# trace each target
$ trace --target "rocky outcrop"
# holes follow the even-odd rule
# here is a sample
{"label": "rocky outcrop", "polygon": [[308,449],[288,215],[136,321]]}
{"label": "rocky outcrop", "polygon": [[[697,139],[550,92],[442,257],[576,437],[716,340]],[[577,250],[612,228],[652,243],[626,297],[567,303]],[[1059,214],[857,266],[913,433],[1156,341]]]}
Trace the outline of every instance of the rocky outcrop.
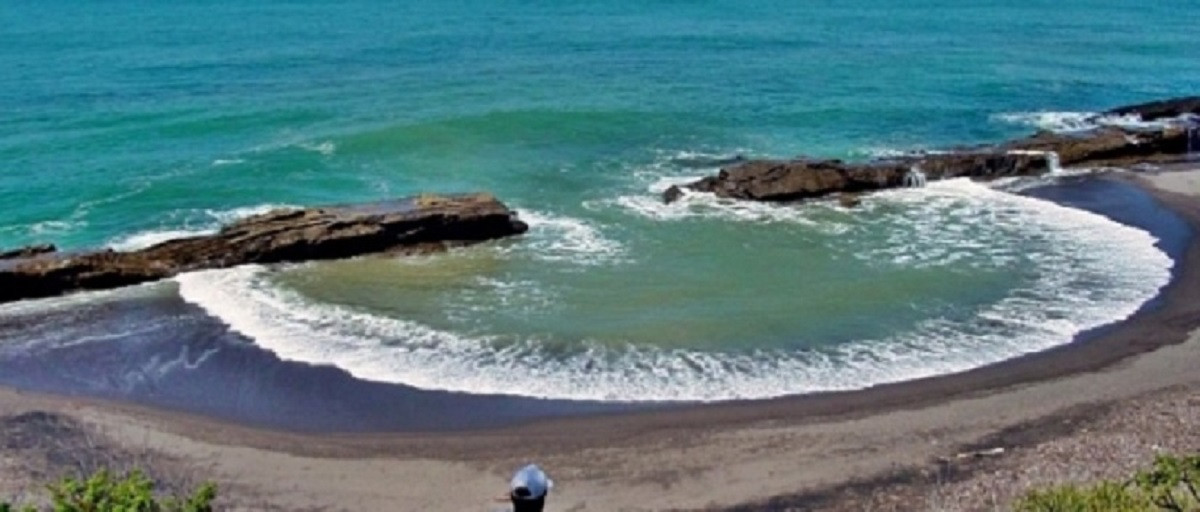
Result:
{"label": "rocky outcrop", "polygon": [[51,244],[41,244],[37,245],[32,245],[8,251],[0,251],[0,260],[6,260],[26,258],[56,252],[58,248]]}
{"label": "rocky outcrop", "polygon": [[[990,178],[1044,174],[1052,168],[1048,155],[1034,152],[970,151],[877,161],[863,164],[850,164],[837,160],[810,160],[800,159],[788,161],[758,160],[722,170],[715,176],[707,177],[685,186],[694,191],[713,193],[720,197],[765,201],[791,201],[825,196],[834,193],[857,193],[916,185],[926,180],[951,178],[963,176]],[[664,192],[664,200],[677,199],[682,190]]]}
{"label": "rocky outcrop", "polygon": [[1131,130],[1114,127],[1104,127],[1077,133],[1057,133],[1044,131],[1027,138],[1007,143],[1005,148],[1012,150],[1051,151],[1057,153],[1063,166],[1096,167],[1111,167],[1147,162],[1165,162],[1178,160],[1187,153],[1187,132],[1183,126],[1169,126],[1151,130]]}
{"label": "rocky outcrop", "polygon": [[673,185],[663,192],[663,198],[664,202],[668,203],[672,203],[682,198],[686,193],[678,186]]}
{"label": "rocky outcrop", "polygon": [[663,200],[668,203],[678,200],[689,190],[712,193],[720,197],[762,201],[790,201],[827,196],[834,193],[854,194],[896,187],[919,185],[929,180],[963,177],[987,180],[1001,177],[1041,175],[1063,166],[1124,166],[1138,163],[1177,161],[1188,152],[1189,121],[1182,121],[1189,115],[1200,115],[1200,97],[1190,97],[1119,108],[1108,112],[1115,115],[1137,115],[1146,120],[1181,119],[1178,123],[1142,128],[1098,127],[1092,130],[1065,134],[1042,131],[1030,137],[995,146],[966,148],[858,163],[800,158],[792,160],[751,160],[723,168],[717,174],[680,187],[672,187],[663,193]]}
{"label": "rocky outcrop", "polygon": [[1171,118],[1177,118],[1189,115],[1200,116],[1200,96],[1191,96],[1120,107],[1110,110],[1104,114],[1122,116],[1135,115],[1146,121],[1154,121]]}
{"label": "rocky outcrop", "polygon": [[141,250],[128,252],[105,251],[92,253],[36,255],[7,262],[0,269],[0,302],[51,296],[77,290],[114,288],[170,277],[183,272],[258,263],[262,264],[347,258],[361,255],[392,252],[427,252],[520,234],[528,229],[515,213],[490,195],[434,196],[357,205],[273,211],[233,223],[215,234],[169,241]]}

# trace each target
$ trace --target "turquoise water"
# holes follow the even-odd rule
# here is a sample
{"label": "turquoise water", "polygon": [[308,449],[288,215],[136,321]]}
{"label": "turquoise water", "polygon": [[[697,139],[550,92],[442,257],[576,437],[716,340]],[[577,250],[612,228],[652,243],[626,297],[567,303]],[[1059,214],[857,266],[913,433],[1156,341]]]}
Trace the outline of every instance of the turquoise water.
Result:
{"label": "turquoise water", "polygon": [[1183,3],[1136,5],[1118,1],[1018,2],[979,7],[952,2],[648,2],[204,2],[170,5],[152,2],[19,4],[0,9],[0,206],[0,247],[50,241],[67,248],[134,247],[204,230],[269,207],[357,201],[427,192],[493,191],[534,225],[530,236],[449,255],[411,261],[359,261],[268,270],[250,268],[182,277],[178,292],[251,339],[287,358],[337,365],[365,378],[459,391],[628,400],[756,397],[859,386],[965,368],[1065,342],[1078,330],[1125,317],[1164,284],[1169,264],[1148,235],[1083,213],[976,185],[953,183],[883,196],[852,212],[829,205],[774,207],[739,205],[697,196],[672,207],[659,205],[654,194],[673,181],[706,174],[733,155],[862,158],[892,150],[995,141],[1072,120],[1071,113],[1193,92],[1200,79],[1200,6]]}

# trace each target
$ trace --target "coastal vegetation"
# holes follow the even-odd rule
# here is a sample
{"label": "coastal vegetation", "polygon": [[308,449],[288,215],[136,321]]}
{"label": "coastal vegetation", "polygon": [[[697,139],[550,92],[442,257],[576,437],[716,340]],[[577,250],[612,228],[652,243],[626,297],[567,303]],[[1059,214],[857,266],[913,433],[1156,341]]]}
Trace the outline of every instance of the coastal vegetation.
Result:
{"label": "coastal vegetation", "polygon": [[[1139,471],[1126,481],[1104,481],[1087,484],[1068,484],[1031,491],[1012,505],[1015,512],[1200,512],[1200,455],[1159,455],[1149,468]],[[136,470],[120,476],[101,469],[86,479],[66,478],[47,487],[51,505],[46,510],[59,512],[212,512],[217,490],[211,482],[201,485],[189,494],[178,496],[164,496],[157,492],[154,481],[141,472]],[[41,509],[31,505],[17,505],[0,500],[0,512],[37,512]]]}
{"label": "coastal vegetation", "polygon": [[[50,497],[50,507],[46,509],[60,512],[211,512],[216,495],[216,485],[204,484],[188,495],[180,496],[163,496],[156,492],[155,483],[143,473],[135,470],[120,477],[106,470],[100,470],[85,479],[68,477],[47,487]],[[0,500],[0,512],[36,512],[41,509],[31,505],[16,505]]]}
{"label": "coastal vegetation", "polygon": [[1149,469],[1140,471],[1126,482],[1106,481],[1085,485],[1064,485],[1033,491],[1020,499],[1013,508],[1018,512],[1149,512],[1153,511],[1182,512],[1200,511],[1200,455],[1182,456],[1159,455]]}

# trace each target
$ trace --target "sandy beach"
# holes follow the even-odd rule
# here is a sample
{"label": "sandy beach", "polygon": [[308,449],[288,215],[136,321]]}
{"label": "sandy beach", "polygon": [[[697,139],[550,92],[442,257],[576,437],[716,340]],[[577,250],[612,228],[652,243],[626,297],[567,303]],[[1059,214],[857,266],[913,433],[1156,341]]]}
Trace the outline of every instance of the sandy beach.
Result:
{"label": "sandy beach", "polygon": [[[0,390],[0,428],[8,442],[0,444],[0,495],[26,492],[37,477],[104,462],[142,465],[185,481],[212,479],[220,485],[223,507],[233,510],[505,510],[491,499],[504,491],[510,471],[531,460],[547,468],[557,483],[548,510],[991,510],[1032,485],[1124,474],[1153,457],[1155,450],[1200,450],[1200,335],[1191,333],[1200,323],[1200,248],[1193,239],[1158,305],[1113,328],[1086,336],[1086,341],[960,374],[843,393],[540,421],[520,426],[442,434],[367,434],[313,435],[247,427],[186,414],[102,400]],[[1200,169],[1111,177],[1136,181],[1193,226],[1200,227]],[[62,456],[64,445],[104,453],[104,460]]]}

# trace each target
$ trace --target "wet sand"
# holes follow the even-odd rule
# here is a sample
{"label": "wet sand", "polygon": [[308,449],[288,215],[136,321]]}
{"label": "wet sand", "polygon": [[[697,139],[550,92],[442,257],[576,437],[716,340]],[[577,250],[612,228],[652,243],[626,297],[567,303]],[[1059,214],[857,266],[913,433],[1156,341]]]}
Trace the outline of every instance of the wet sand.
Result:
{"label": "wet sand", "polygon": [[[868,482],[956,454],[1018,427],[1025,429],[1024,443],[1067,434],[1045,421],[1069,413],[1083,423],[1093,416],[1137,403],[1152,395],[1200,387],[1200,337],[1188,335],[1200,322],[1200,249],[1190,235],[1185,246],[1163,248],[1178,256],[1174,282],[1153,303],[1127,322],[1084,335],[1079,343],[964,373],[853,392],[647,411],[606,412],[456,432],[316,435],[253,427],[193,415],[92,398],[69,398],[8,390],[0,391],[0,416],[39,409],[81,419],[114,444],[152,451],[201,468],[225,487],[229,506],[257,509],[269,502],[283,509],[414,510],[495,510],[490,498],[504,489],[507,473],[525,461],[534,459],[549,469],[558,484],[550,510],[645,510],[721,508],[791,496],[781,507],[805,507],[803,500],[855,480]],[[1192,184],[1200,171],[1131,178],[1142,184],[1194,228],[1200,226],[1200,208]],[[317,418],[328,413],[319,409],[302,411]],[[815,502],[839,509],[838,502]]]}

